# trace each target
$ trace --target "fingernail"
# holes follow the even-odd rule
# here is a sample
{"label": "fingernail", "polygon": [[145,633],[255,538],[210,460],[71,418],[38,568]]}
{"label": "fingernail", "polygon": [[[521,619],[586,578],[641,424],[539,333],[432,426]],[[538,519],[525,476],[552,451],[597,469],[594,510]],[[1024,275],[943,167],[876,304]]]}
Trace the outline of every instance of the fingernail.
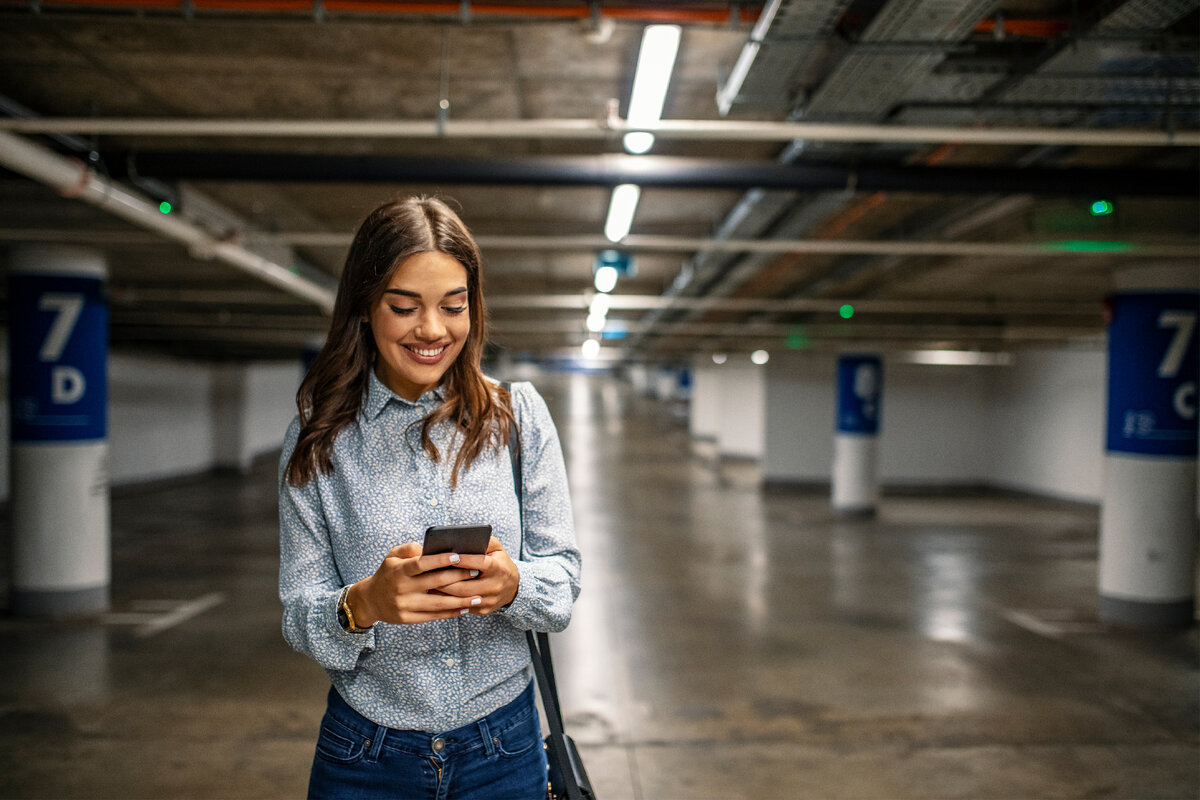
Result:
{"label": "fingernail", "polygon": [[481,572],[478,570],[473,570],[475,569],[469,571],[470,577],[474,578],[478,576]]}
{"label": "fingernail", "polygon": [[470,612],[468,611],[470,610],[465,608],[460,611],[460,616],[467,616]]}
{"label": "fingernail", "polygon": [[460,562],[460,556],[456,553],[452,553],[449,558],[449,563],[454,564]]}
{"label": "fingernail", "polygon": [[481,605],[483,598],[477,597],[471,600],[471,606],[476,606]]}

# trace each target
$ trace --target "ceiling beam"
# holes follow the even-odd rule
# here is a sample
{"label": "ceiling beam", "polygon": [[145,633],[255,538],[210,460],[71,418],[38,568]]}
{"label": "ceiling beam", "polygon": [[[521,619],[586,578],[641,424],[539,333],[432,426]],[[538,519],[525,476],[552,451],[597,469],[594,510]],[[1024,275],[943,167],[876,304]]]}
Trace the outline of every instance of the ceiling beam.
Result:
{"label": "ceiling beam", "polygon": [[216,239],[205,230],[180,216],[161,213],[157,204],[109,179],[98,174],[82,162],[64,157],[25,138],[0,131],[0,165],[54,188],[65,197],[77,199],[185,246],[199,258],[218,260],[275,287],[316,305],[327,313],[333,310],[335,291],[332,282],[322,285],[296,274],[290,269],[236,244]]}
{"label": "ceiling beam", "polygon": [[1106,129],[1015,127],[973,128],[946,126],[899,126],[895,125],[721,120],[665,120],[637,125],[613,116],[587,119],[396,120],[204,118],[142,118],[42,117],[30,119],[0,119],[0,131],[28,134],[54,134],[189,137],[195,136],[301,138],[554,139],[616,140],[630,131],[650,131],[659,139],[786,142],[794,140],[871,143],[962,144],[1163,147],[1200,147],[1200,131],[1164,131],[1140,129]]}
{"label": "ceiling beam", "polygon": [[516,186],[613,186],[632,183],[645,187],[692,189],[771,189],[801,191],[851,190],[951,194],[1027,194],[1043,196],[1170,196],[1194,198],[1200,194],[1200,176],[1194,170],[1178,169],[1116,168],[1020,169],[997,167],[852,165],[806,161],[793,163],[615,154],[580,156],[415,158],[221,151],[144,151],[105,158],[113,178],[124,179],[131,173],[166,181],[188,180],[377,183],[429,183]]}

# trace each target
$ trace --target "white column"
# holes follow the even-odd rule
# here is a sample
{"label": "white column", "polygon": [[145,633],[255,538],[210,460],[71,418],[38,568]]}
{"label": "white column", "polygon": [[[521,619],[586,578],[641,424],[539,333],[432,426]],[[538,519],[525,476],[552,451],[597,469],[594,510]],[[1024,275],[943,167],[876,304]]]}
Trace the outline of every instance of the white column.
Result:
{"label": "white column", "polygon": [[1100,616],[1105,621],[1142,627],[1187,627],[1194,621],[1197,544],[1200,526],[1197,517],[1197,384],[1200,373],[1197,326],[1200,309],[1200,271],[1195,263],[1130,269],[1116,273],[1110,306],[1106,451],[1100,531]]}
{"label": "white column", "polygon": [[107,342],[108,314],[103,288],[108,273],[102,255],[88,249],[60,246],[29,246],[13,251],[9,268],[9,306],[12,551],[11,597],[13,614],[24,616],[61,616],[102,611],[108,608],[111,577],[107,421]]}
{"label": "white column", "polygon": [[879,496],[877,440],[879,429],[882,382],[882,359],[875,355],[846,355],[839,357],[837,375],[837,415],[835,428],[831,502],[835,512],[842,515],[869,516],[876,514]]}

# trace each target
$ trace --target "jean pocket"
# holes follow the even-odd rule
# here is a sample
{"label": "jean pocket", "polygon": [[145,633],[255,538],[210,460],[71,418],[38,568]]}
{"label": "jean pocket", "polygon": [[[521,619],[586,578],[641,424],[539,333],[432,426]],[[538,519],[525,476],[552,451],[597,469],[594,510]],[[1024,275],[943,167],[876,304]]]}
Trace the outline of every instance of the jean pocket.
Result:
{"label": "jean pocket", "polygon": [[523,756],[529,753],[533,749],[542,745],[540,725],[536,714],[530,708],[530,713],[522,715],[514,721],[510,726],[499,732],[494,734],[493,743],[497,752],[501,757],[512,758]]}
{"label": "jean pocket", "polygon": [[316,755],[326,761],[338,764],[352,764],[362,760],[370,745],[370,740],[334,720],[327,717],[322,723],[316,747]]}

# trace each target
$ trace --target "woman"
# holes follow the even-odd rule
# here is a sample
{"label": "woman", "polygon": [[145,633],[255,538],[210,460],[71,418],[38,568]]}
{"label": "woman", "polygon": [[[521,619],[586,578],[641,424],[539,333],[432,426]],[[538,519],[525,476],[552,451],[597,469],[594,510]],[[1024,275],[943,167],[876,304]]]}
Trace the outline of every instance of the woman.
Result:
{"label": "woman", "polygon": [[[297,393],[298,415],[288,429],[280,464],[281,595],[284,636],[293,647],[323,665],[332,681],[310,777],[309,797],[544,799],[546,792],[546,765],[531,682],[530,660],[523,630],[563,630],[579,591],[580,566],[559,439],[545,404],[530,383],[513,384],[511,395],[480,372],[487,320],[478,248],[460,219],[439,199],[411,198],[381,205],[362,222],[346,257],[328,338]],[[422,555],[421,541],[428,526],[455,524],[491,524],[494,533],[485,555]],[[522,453],[524,531],[506,445],[514,414]]]}

